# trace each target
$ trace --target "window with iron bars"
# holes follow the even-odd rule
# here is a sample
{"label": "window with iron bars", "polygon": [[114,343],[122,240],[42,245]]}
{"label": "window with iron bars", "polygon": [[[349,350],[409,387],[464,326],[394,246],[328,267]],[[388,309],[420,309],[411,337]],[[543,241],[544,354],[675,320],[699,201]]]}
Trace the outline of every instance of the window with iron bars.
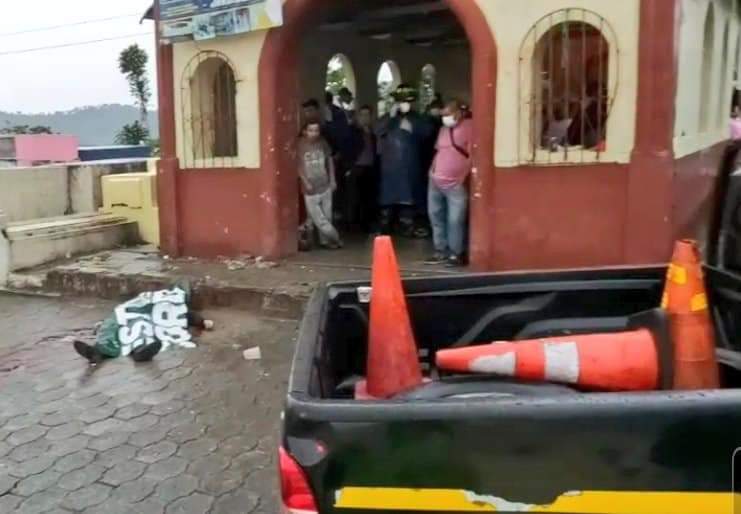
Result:
{"label": "window with iron bars", "polygon": [[183,168],[211,168],[236,167],[238,156],[236,102],[236,82],[233,69],[226,57],[217,52],[201,52],[189,63],[184,72],[181,95],[181,113],[183,136]]}
{"label": "window with iron bars", "polygon": [[617,86],[617,41],[606,20],[593,12],[582,9],[565,9],[546,16],[531,28],[522,46],[520,58],[520,88],[522,96],[520,112],[520,161],[539,164],[580,163],[598,162],[609,147],[608,124]]}

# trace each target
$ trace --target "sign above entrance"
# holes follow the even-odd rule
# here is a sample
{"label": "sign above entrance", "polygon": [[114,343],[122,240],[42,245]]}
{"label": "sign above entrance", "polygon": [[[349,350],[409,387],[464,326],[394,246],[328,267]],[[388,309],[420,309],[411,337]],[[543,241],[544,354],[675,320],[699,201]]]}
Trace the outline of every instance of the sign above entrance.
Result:
{"label": "sign above entrance", "polygon": [[261,30],[265,30],[283,25],[282,0],[160,0],[161,36],[175,42],[193,39],[204,40]]}

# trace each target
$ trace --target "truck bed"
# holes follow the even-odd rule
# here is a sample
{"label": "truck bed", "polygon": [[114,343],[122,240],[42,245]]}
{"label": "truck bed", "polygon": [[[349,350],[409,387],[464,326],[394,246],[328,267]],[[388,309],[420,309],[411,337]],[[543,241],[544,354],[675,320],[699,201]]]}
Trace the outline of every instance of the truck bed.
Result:
{"label": "truck bed", "polygon": [[[368,284],[332,284],[318,291],[309,304],[298,341],[286,405],[283,445],[306,472],[321,513],[404,512],[521,512],[659,514],[721,514],[734,512],[732,461],[741,438],[741,375],[733,364],[722,365],[722,390],[691,392],[658,391],[643,393],[583,393],[556,386],[525,386],[527,394],[436,398],[362,402],[351,400],[348,385],[365,372],[368,305],[360,302],[357,288]],[[432,374],[435,351],[460,343],[519,339],[568,326],[616,328],[627,317],[659,306],[666,268],[656,267],[538,273],[475,275],[405,281],[405,288],[422,361]],[[735,275],[708,268],[706,277],[719,346],[731,357],[741,346],[741,280]],[[460,378],[435,375],[442,383],[459,384]]]}

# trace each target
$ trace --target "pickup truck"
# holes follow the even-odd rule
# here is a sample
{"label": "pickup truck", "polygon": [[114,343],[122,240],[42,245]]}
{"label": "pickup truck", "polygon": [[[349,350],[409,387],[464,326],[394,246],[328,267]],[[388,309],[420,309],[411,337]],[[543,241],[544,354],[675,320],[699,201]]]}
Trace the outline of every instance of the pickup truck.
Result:
{"label": "pickup truck", "polygon": [[741,323],[741,174],[727,173],[720,179],[729,199],[718,203],[710,234],[715,243],[707,249],[706,283],[716,332],[722,383],[721,390],[614,393],[584,393],[561,385],[517,383],[487,376],[445,376],[433,368],[435,351],[462,344],[626,329],[635,315],[659,307],[666,273],[666,266],[528,273],[468,275],[405,280],[404,285],[422,365],[435,382],[389,401],[354,401],[352,383],[364,374],[367,354],[368,306],[363,283],[336,283],[319,289],[308,304],[298,340],[284,413],[279,463],[284,513],[358,514],[376,512],[530,512],[574,514],[741,514],[741,496],[736,493],[741,471]]}

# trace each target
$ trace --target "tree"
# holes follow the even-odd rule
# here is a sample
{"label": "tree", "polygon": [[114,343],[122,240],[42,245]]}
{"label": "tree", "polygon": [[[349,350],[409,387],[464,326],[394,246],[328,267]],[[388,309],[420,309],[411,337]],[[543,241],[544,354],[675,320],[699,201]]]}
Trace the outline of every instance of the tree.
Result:
{"label": "tree", "polygon": [[38,126],[34,126],[30,127],[28,133],[31,134],[51,134],[53,133],[50,127],[46,126],[36,125]]}
{"label": "tree", "polygon": [[122,74],[124,74],[129,85],[129,89],[131,94],[135,99],[140,111],[140,115],[139,126],[148,131],[148,105],[151,98],[151,90],[147,74],[148,55],[139,45],[133,44],[122,51],[119,57],[119,68]]}
{"label": "tree", "polygon": [[53,133],[50,127],[46,126],[39,125],[35,126],[23,125],[16,125],[14,126],[10,126],[0,129],[0,134],[6,134],[21,135],[34,134],[32,135],[41,134],[51,134]]}
{"label": "tree", "polygon": [[330,61],[328,66],[326,86],[326,90],[331,92],[333,95],[337,95],[340,89],[348,86],[347,70],[345,68],[343,61],[339,56],[335,56]]}
{"label": "tree", "polygon": [[116,144],[123,145],[138,145],[145,144],[149,139],[149,131],[138,121],[133,122],[135,123],[124,125],[116,136],[115,140]]}

